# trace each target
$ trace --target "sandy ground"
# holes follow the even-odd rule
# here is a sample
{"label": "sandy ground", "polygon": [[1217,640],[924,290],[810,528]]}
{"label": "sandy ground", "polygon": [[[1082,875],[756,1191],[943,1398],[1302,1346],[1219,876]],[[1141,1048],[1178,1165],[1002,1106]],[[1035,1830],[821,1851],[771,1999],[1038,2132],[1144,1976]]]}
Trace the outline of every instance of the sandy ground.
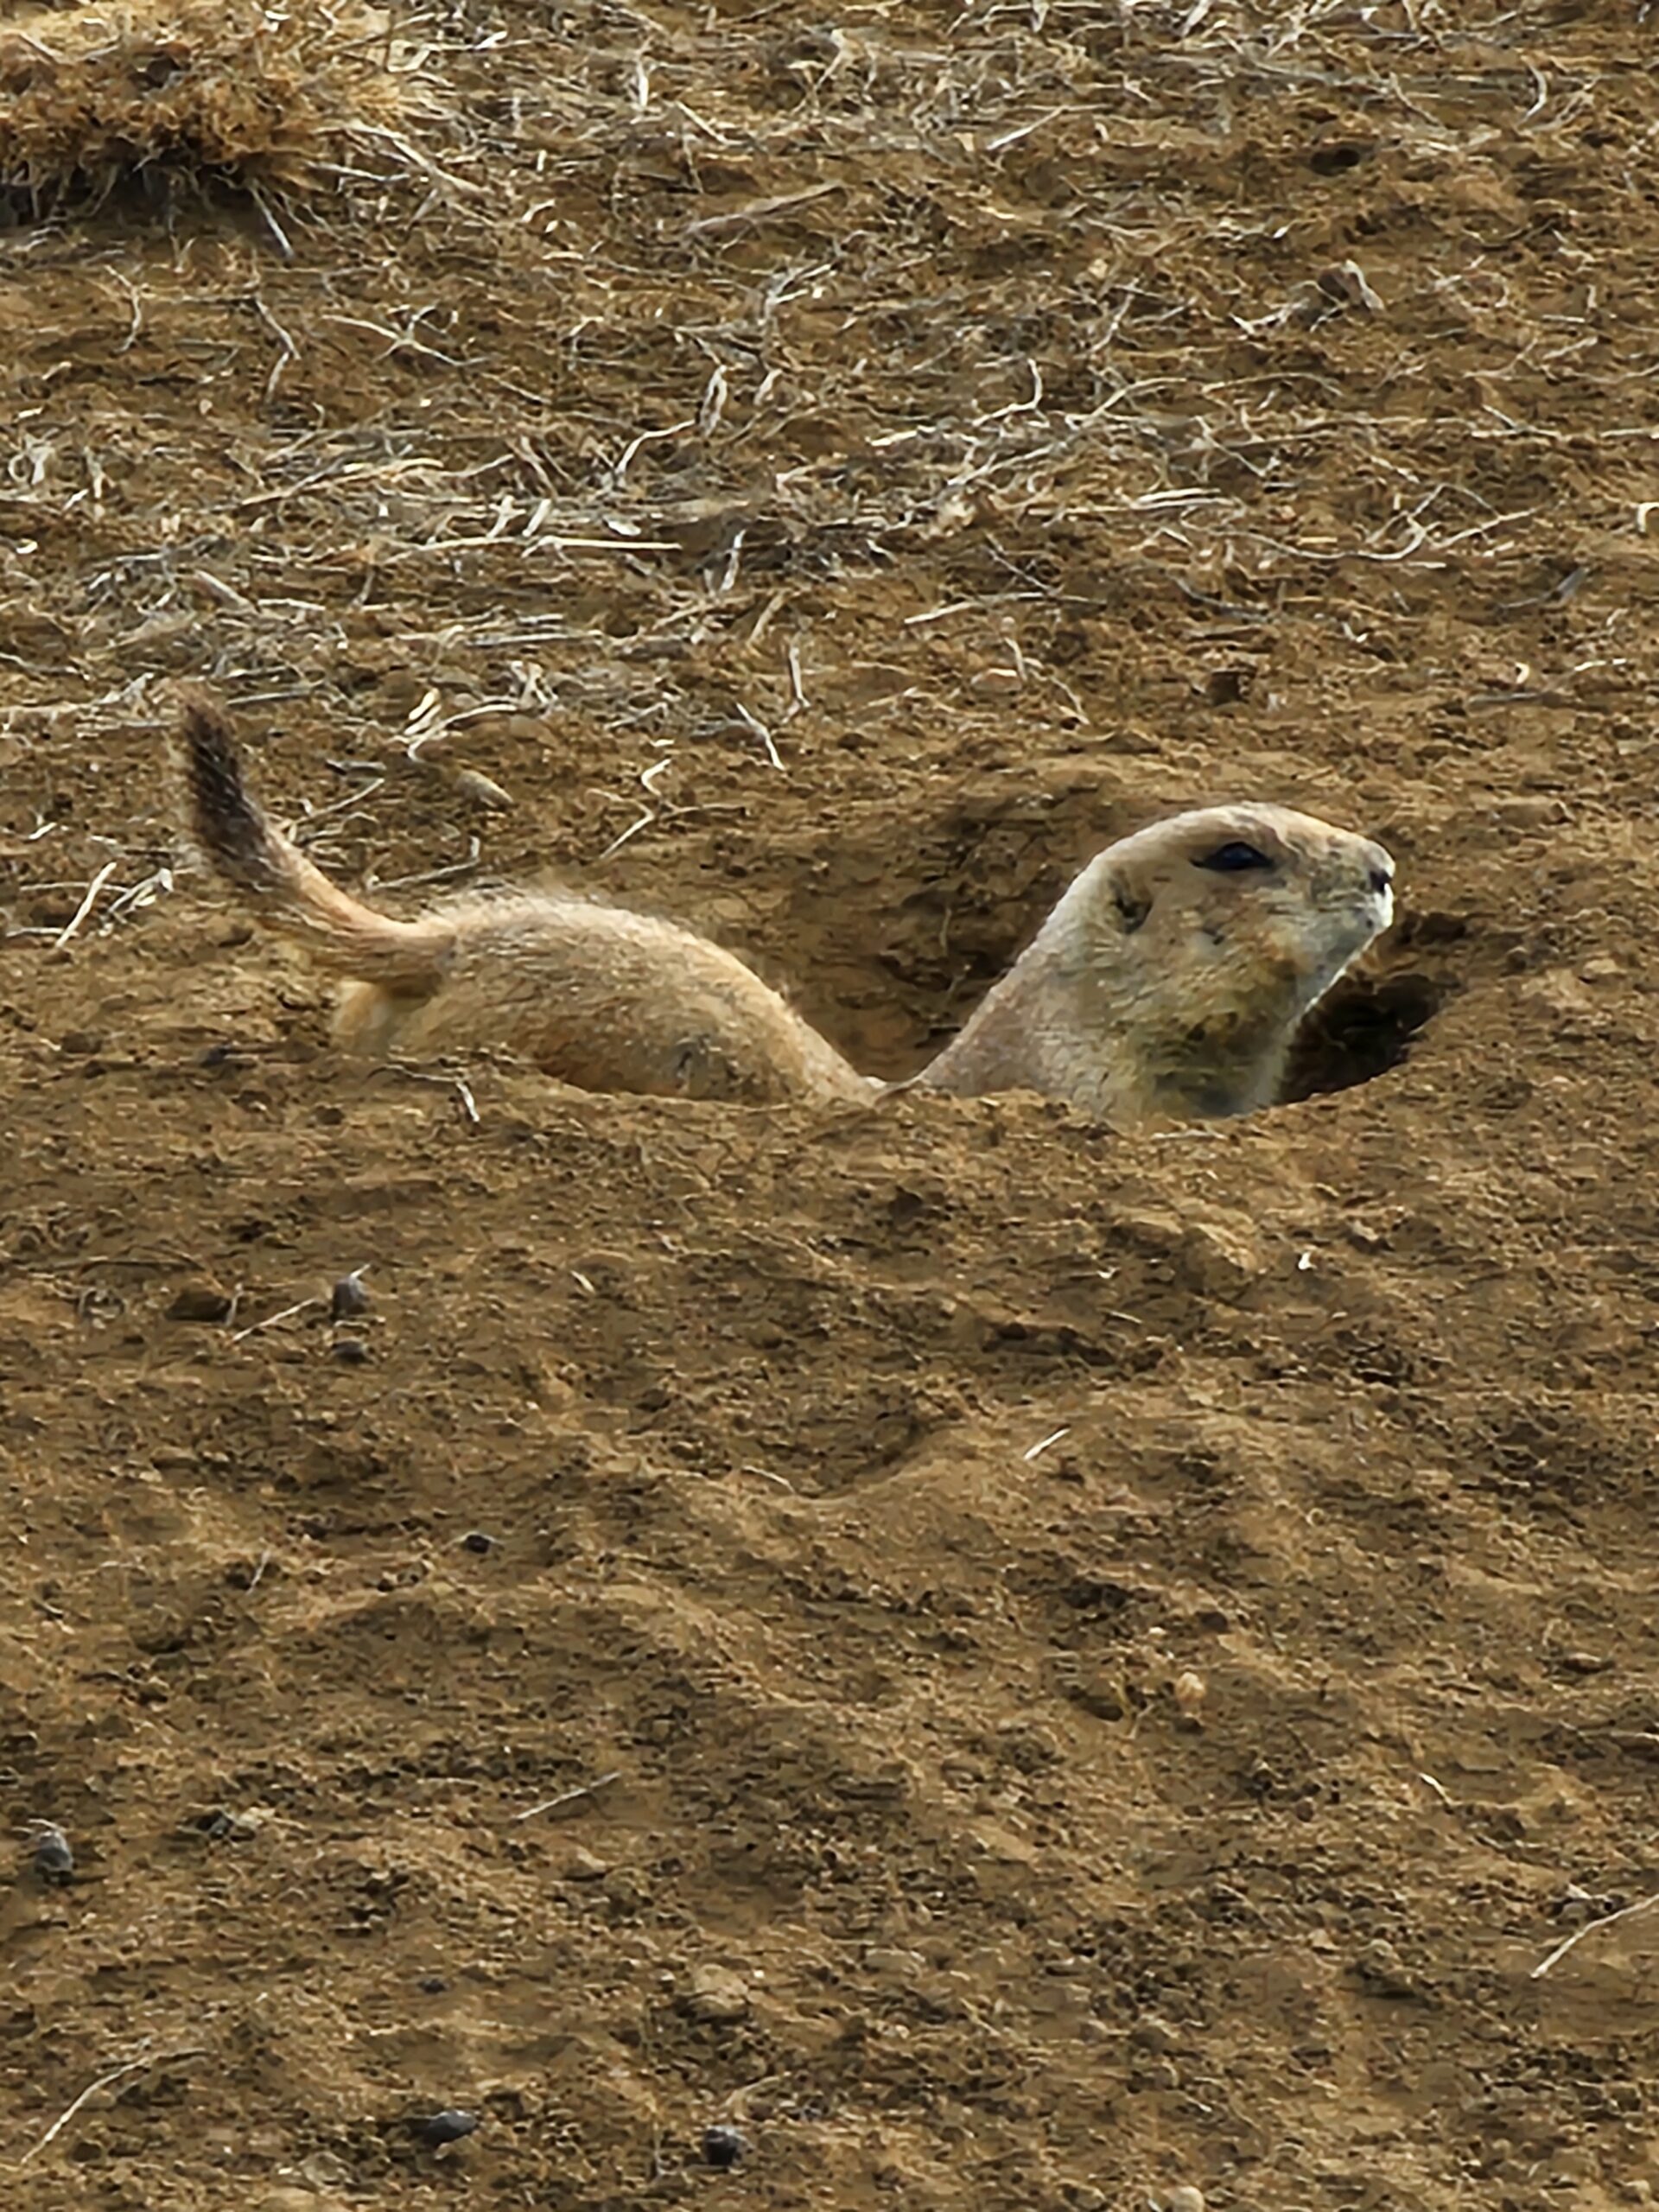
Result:
{"label": "sandy ground", "polygon": [[[0,242],[0,1059],[9,1156],[0,1176],[0,1788],[16,1868],[0,1891],[0,2184],[22,2207],[328,2212],[353,2204],[1103,2212],[1484,2207],[1608,2212],[1659,2193],[1658,1912],[1562,1939],[1659,1889],[1655,1581],[1656,540],[1654,26],[1627,5],[862,7],[458,4],[366,18],[410,102],[407,133],[308,204],[156,189],[54,214],[14,188]],[[1004,965],[1081,857],[1172,804],[1270,796],[1382,836],[1400,856],[1403,918],[1311,1035],[1294,1105],[1226,1131],[1123,1141],[1040,1102],[900,1099],[875,1115],[759,1113],[576,1096],[506,1064],[364,1071],[332,1052],[324,986],[217,900],[176,852],[164,767],[167,681],[206,674],[237,704],[264,790],[331,872],[407,912],[433,887],[554,874],[690,921],[748,955],[868,1070],[910,1071]],[[27,1823],[60,1823],[78,1859],[67,1885],[32,1870]],[[447,2106],[482,2116],[470,2139],[435,2152],[412,2124]],[[372,1307],[331,1319],[329,1286],[360,1268]],[[701,2144],[721,2123],[746,2149],[721,2173]]]}

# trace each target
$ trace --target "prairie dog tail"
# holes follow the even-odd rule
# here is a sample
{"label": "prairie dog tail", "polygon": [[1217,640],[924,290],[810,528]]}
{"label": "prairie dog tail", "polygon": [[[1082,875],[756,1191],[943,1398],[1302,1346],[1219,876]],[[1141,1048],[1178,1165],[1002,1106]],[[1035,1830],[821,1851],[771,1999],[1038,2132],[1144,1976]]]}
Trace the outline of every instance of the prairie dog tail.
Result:
{"label": "prairie dog tail", "polygon": [[319,963],[336,974],[370,982],[400,995],[423,996],[441,982],[454,931],[440,917],[410,924],[380,914],[334,885],[266,817],[248,789],[229,718],[211,696],[193,690],[184,699],[180,734],[185,758],[190,830],[207,861],[262,922],[300,943]]}

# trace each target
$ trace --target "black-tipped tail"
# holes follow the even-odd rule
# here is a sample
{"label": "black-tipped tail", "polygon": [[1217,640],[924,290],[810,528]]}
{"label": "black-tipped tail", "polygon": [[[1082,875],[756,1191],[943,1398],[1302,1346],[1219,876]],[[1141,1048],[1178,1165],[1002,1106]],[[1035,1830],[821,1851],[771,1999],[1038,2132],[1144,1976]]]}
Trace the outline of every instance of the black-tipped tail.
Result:
{"label": "black-tipped tail", "polygon": [[313,957],[336,973],[376,982],[408,995],[428,992],[440,982],[453,937],[453,929],[439,918],[410,924],[378,913],[334,884],[267,818],[247,786],[232,724],[224,709],[209,693],[192,690],[181,697],[180,728],[190,832],[216,874],[237,890],[266,924],[302,944]]}
{"label": "black-tipped tail", "polygon": [[290,897],[296,888],[283,848],[247,787],[232,725],[223,709],[207,694],[192,692],[184,697],[180,733],[185,753],[191,830],[204,855],[218,872],[244,893],[260,899]]}

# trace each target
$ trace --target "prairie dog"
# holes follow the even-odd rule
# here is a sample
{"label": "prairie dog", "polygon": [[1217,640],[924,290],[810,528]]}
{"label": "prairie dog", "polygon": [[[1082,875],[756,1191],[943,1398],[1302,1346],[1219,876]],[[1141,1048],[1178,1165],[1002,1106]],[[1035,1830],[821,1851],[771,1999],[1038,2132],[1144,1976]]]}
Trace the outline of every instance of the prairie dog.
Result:
{"label": "prairie dog", "polygon": [[1394,861],[1382,845],[1274,804],[1247,804],[1185,812],[1155,823],[1102,851],[1073,880],[1022,956],[917,1081],[919,1085],[969,1096],[1022,1087],[1064,1098],[1116,1128],[1241,1115],[1274,1103],[1295,1030],[1312,1007],[1392,919]]}
{"label": "prairie dog", "polygon": [[385,916],[339,888],[268,820],[247,789],[232,728],[223,711],[205,694],[186,699],[181,729],[191,830],[205,856],[263,922],[298,942],[322,967],[347,978],[334,1028],[341,1045],[371,1055],[444,1053],[486,1047],[514,1052],[550,1076],[587,1090],[772,1103],[790,1100],[871,1100],[881,1087],[863,1078],[773,990],[733,955],[672,923],[552,891],[458,898],[408,922]]}
{"label": "prairie dog", "polygon": [[1295,1030],[1311,1007],[1392,918],[1393,861],[1381,846],[1300,812],[1255,803],[1179,814],[1110,846],[1081,870],[1018,962],[922,1074],[899,1086],[865,1077],[735,956],[670,922],[553,891],[464,896],[407,922],[383,915],[337,887],[268,821],[247,789],[229,721],[209,696],[189,696],[181,729],[192,830],[207,859],[257,916],[347,981],[334,1026],[340,1044],[371,1055],[504,1049],[574,1086],[595,1091],[766,1103],[871,1099],[918,1086],[966,1096],[1026,1089],[1065,1099],[1116,1128],[1243,1114],[1274,1102]]}

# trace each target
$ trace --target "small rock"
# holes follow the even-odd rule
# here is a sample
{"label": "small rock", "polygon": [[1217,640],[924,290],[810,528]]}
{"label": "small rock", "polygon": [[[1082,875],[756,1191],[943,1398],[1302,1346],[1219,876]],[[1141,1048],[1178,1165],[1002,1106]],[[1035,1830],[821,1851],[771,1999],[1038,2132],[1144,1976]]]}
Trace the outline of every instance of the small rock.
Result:
{"label": "small rock", "polygon": [[1089,1713],[1105,1721],[1120,1721],[1125,1717],[1126,1707],[1122,1683],[1106,1671],[1088,1668],[1064,1683],[1066,1696]]}
{"label": "small rock", "polygon": [[355,2183],[352,2170],[339,2155],[326,2150],[318,2150],[308,2154],[289,2171],[315,2194],[351,2189]]}
{"label": "small rock", "polygon": [[208,1841],[246,1842],[257,1837],[276,1816],[270,1808],[257,1805],[234,1811],[224,1807],[213,1808],[196,1817],[195,1831]]}
{"label": "small rock", "polygon": [[1563,1895],[1554,1908],[1555,1917],[1570,1925],[1601,1915],[1611,1909],[1606,1901],[1580,1885],[1569,1882]]}
{"label": "small rock", "polygon": [[359,1338],[343,1338],[334,1342],[330,1348],[332,1356],[339,1363],[347,1364],[365,1364],[370,1357],[370,1348],[366,1343]]}
{"label": "small rock", "polygon": [[167,1310],[166,1318],[175,1322],[206,1324],[221,1324],[229,1319],[233,1308],[233,1300],[206,1283],[191,1283],[181,1287]]}
{"label": "small rock", "polygon": [[1180,2040],[1178,2031],[1166,2020],[1154,2014],[1147,2014],[1139,2018],[1130,2031],[1129,2041],[1136,2046],[1160,2053],[1168,2053],[1177,2049]]}
{"label": "small rock", "polygon": [[35,1872],[43,1881],[58,1885],[67,1885],[73,1878],[75,1866],[73,1852],[61,1827],[48,1824],[35,1830],[32,1863]]}
{"label": "small rock", "polygon": [[1205,2212],[1205,2200],[1201,2191],[1195,2185],[1183,2184],[1171,2190],[1165,2200],[1165,2212]]}
{"label": "small rock", "polygon": [[1207,1694],[1207,1685],[1203,1676],[1190,1669],[1177,1675],[1173,1686],[1173,1699],[1182,1716],[1191,1723],[1198,1721]]}
{"label": "small rock", "polygon": [[482,1531],[474,1530],[467,1533],[461,1539],[461,1548],[475,1555],[486,1555],[496,1548],[499,1540]]}
{"label": "small rock", "polygon": [[682,2005],[694,2020],[711,2024],[732,2024],[747,2018],[752,2005],[748,1987],[741,1975],[728,1968],[709,1963],[694,1967],[689,1978]]}
{"label": "small rock", "polygon": [[420,2122],[418,2131],[422,2140],[430,2147],[439,2148],[467,2137],[480,2126],[480,2115],[474,2112],[456,2108],[445,2108]]}
{"label": "small rock", "polygon": [[1412,1997],[1417,1992],[1395,1946],[1385,1938],[1378,1937],[1369,1943],[1353,1963],[1356,1974],[1381,1994],[1391,1998]]}
{"label": "small rock", "polygon": [[611,1871],[608,1862],[582,1847],[577,1847],[567,1859],[564,1870],[567,1878],[585,1882],[602,1879]]}
{"label": "small rock", "polygon": [[645,1909],[651,1901],[651,1889],[638,1872],[627,1867],[611,1867],[603,1878],[603,1885],[607,1902],[613,1915],[625,1916],[635,1914]]}
{"label": "small rock", "polygon": [[727,2170],[736,2164],[743,2155],[746,2147],[743,2137],[735,2127],[727,2125],[713,2125],[705,2129],[702,2143],[702,2154],[706,2164],[717,2169]]}
{"label": "small rock", "polygon": [[1192,1227],[1182,1241],[1179,1257],[1182,1275],[1203,1297],[1227,1304],[1237,1300],[1263,1271],[1262,1259],[1245,1237],[1230,1229],[1210,1225]]}
{"label": "small rock", "polygon": [[864,1967],[871,1974],[887,1979],[899,1980],[913,1980],[924,1971],[926,1962],[918,1951],[899,1948],[874,1946],[866,1950],[863,1958]]}
{"label": "small rock", "polygon": [[1211,669],[1205,677],[1205,693],[1210,704],[1219,707],[1236,703],[1245,697],[1254,678],[1255,671],[1248,666],[1235,665]]}
{"label": "small rock", "polygon": [[361,1279],[363,1270],[356,1270],[339,1279],[333,1286],[330,1299],[330,1318],[334,1322],[361,1314],[371,1309],[372,1300]]}
{"label": "small rock", "polygon": [[1522,830],[1530,830],[1558,824],[1568,820],[1568,810],[1560,799],[1544,797],[1520,797],[1499,802],[1491,809],[1495,817],[1503,826]]}

